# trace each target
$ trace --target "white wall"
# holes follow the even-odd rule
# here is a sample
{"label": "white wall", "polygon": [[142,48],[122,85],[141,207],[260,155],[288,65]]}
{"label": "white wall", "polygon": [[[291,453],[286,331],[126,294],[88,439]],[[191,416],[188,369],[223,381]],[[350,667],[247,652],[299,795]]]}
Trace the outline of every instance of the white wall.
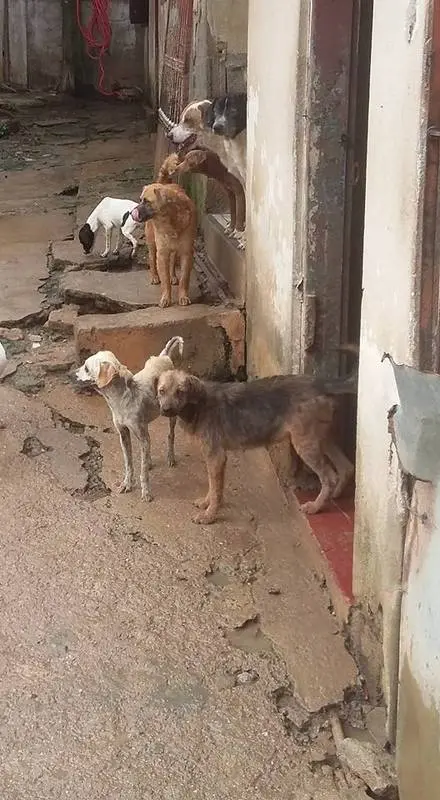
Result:
{"label": "white wall", "polygon": [[293,281],[295,251],[294,240],[296,205],[295,172],[296,84],[299,40],[300,0],[270,0],[249,0],[248,56],[247,189],[247,292],[248,371],[252,376],[290,370],[291,366]]}
{"label": "white wall", "polygon": [[401,660],[397,748],[401,800],[432,800],[440,795],[440,598],[439,583],[440,555],[440,492],[429,484],[417,483],[414,495],[412,514],[405,549],[405,580],[402,611]]}
{"label": "white wall", "polygon": [[368,145],[359,392],[354,587],[356,598],[375,612],[380,604],[383,609],[385,666],[383,680],[386,698],[391,709],[395,707],[397,683],[403,529],[407,521],[407,508],[399,490],[399,476],[395,457],[390,451],[390,438],[387,427],[387,412],[395,400],[394,383],[389,365],[381,364],[382,353],[388,350],[397,362],[414,363],[417,349],[417,276],[420,254],[420,224],[426,132],[425,101],[428,8],[430,0],[379,0],[374,7]]}

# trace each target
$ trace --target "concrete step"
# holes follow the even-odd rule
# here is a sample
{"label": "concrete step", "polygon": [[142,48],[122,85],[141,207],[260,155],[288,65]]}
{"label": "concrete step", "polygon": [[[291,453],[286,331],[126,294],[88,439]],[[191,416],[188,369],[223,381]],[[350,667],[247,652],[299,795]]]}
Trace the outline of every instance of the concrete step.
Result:
{"label": "concrete step", "polygon": [[225,214],[211,214],[204,217],[203,224],[204,241],[208,258],[216,270],[226,282],[233,297],[241,304],[245,303],[246,280],[246,262],[245,251],[238,249],[236,242],[225,234],[225,228],[229,220]]}
{"label": "concrete step", "polygon": [[[114,313],[150,307],[157,306],[161,295],[161,287],[157,285],[151,285],[149,273],[144,268],[121,272],[107,272],[95,270],[84,270],[68,272],[61,277],[60,284],[60,292],[65,302],[77,304],[87,310],[96,310]],[[192,302],[197,303],[203,299],[195,271],[192,271],[189,296]],[[177,286],[173,290],[174,302],[177,302]]]}
{"label": "concrete step", "polygon": [[111,350],[132,372],[141,369],[149,355],[158,353],[172,336],[181,335],[185,341],[183,366],[201,377],[220,379],[245,376],[245,322],[243,313],[238,308],[223,306],[212,306],[200,303],[185,307],[175,306],[165,309],[155,306],[123,313],[109,314],[86,314],[78,317],[74,324],[75,343],[77,355],[80,360],[99,350]]}

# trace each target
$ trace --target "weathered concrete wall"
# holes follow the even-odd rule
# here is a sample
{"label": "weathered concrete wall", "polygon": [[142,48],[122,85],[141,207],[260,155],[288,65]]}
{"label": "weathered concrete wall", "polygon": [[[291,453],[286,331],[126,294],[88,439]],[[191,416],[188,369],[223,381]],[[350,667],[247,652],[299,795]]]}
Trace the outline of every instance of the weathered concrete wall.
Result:
{"label": "weathered concrete wall", "polygon": [[[63,3],[70,0],[4,0],[0,0],[0,37],[4,37],[6,44],[3,57],[2,72],[4,79],[20,86],[39,89],[57,89],[62,79],[63,55]],[[110,19],[113,35],[110,53],[106,60],[107,86],[116,81],[122,86],[144,86],[144,49],[147,38],[143,27],[130,25],[128,0],[113,0],[110,6]],[[87,57],[84,45],[81,45],[79,77],[84,83],[96,83],[96,64]],[[90,15],[91,5],[90,0],[81,0],[82,20],[85,25]],[[76,16],[75,4],[71,3],[71,13]],[[72,24],[76,29],[75,17]]]}
{"label": "weathered concrete wall", "polygon": [[287,3],[282,0],[249,0],[248,66],[247,183],[247,291],[248,371],[252,376],[291,370],[293,313],[296,207],[295,171],[296,167],[296,101],[300,16],[300,0]]}
{"label": "weathered concrete wall", "polygon": [[35,0],[27,3],[27,59],[28,79],[30,88],[50,87],[55,88],[60,81],[63,59],[63,41],[62,0]]}
{"label": "weathered concrete wall", "polygon": [[248,0],[194,0],[194,17],[192,67],[190,82],[190,98],[210,97],[228,91],[246,91],[247,44],[248,32]]}
{"label": "weathered concrete wall", "polygon": [[[395,387],[390,367],[381,363],[382,352],[389,351],[396,361],[414,365],[417,353],[418,309],[417,278],[420,266],[421,211],[426,133],[425,98],[428,43],[428,14],[431,0],[381,0],[374,8],[368,143],[360,366],[359,387],[354,582],[355,596],[365,611],[383,611],[383,652],[384,668],[382,682],[389,711],[389,736],[394,737],[398,676],[399,636],[401,597],[402,546],[408,514],[395,455],[390,449],[390,439],[387,428],[387,411],[395,400]],[[381,659],[382,654],[373,652],[369,656]]]}
{"label": "weathered concrete wall", "polygon": [[440,739],[440,602],[439,579],[440,553],[440,491],[429,484],[417,483],[414,491],[411,519],[406,539],[404,566],[404,587],[402,612],[401,658],[397,750],[401,800],[432,800],[439,795],[440,773],[439,743]]}
{"label": "weathered concrete wall", "polygon": [[[110,7],[110,21],[112,28],[112,38],[110,51],[104,62],[106,74],[106,88],[108,88],[115,82],[122,86],[137,86],[141,88],[144,86],[144,50],[145,44],[144,27],[131,24],[129,18],[129,8],[127,0],[112,0]],[[83,82],[96,85],[97,80],[97,63],[87,57],[85,45],[82,46]],[[87,24],[91,10],[90,0],[81,0],[81,4],[83,24]]]}

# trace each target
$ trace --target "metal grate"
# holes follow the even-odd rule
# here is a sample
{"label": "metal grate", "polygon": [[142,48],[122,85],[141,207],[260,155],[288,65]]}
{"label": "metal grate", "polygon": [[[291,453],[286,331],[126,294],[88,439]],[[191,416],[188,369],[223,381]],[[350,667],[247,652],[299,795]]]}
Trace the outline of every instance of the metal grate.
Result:
{"label": "metal grate", "polygon": [[167,129],[177,122],[183,109],[188,101],[190,61],[191,55],[192,33],[193,0],[169,0],[168,14],[161,81],[159,112],[159,121]]}

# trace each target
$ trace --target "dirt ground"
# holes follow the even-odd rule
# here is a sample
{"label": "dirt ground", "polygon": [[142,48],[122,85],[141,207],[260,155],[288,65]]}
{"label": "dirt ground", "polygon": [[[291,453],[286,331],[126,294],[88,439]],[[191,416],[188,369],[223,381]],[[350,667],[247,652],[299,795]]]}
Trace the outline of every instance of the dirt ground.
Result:
{"label": "dirt ground", "polygon": [[[203,492],[206,478],[199,452],[180,432],[177,438],[178,465],[171,471],[165,464],[166,420],[159,420],[152,425],[154,502],[142,504],[138,487],[128,496],[113,492],[121,476],[122,458],[108,409],[101,397],[76,393],[68,376],[75,362],[70,318],[59,297],[59,274],[79,253],[74,237],[78,222],[104,193],[135,197],[150,175],[154,149],[150,118],[140,106],[58,105],[54,98],[16,100],[13,112],[23,125],[19,133],[2,141],[0,213],[1,337],[11,361],[11,372],[0,386],[0,417],[6,425],[0,432],[0,659],[1,679],[0,796],[5,800],[45,800],[62,797],[89,800],[230,800],[366,800],[366,786],[337,762],[329,724],[329,709],[337,708],[351,730],[367,737],[369,713],[360,678],[322,584],[311,568],[301,515],[287,506],[266,453],[258,451],[229,460],[225,508],[219,524],[200,528],[191,522],[192,499]],[[58,307],[58,319],[47,326],[49,312]]]}

